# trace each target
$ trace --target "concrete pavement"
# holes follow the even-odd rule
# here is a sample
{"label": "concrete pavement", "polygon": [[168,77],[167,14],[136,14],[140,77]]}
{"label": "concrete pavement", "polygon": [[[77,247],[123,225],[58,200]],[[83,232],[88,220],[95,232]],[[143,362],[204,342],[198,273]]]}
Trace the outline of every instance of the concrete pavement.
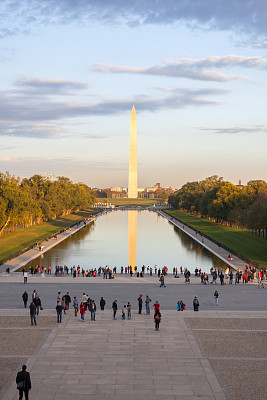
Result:
{"label": "concrete pavement", "polygon": [[[38,352],[28,358],[27,363],[32,381],[31,399],[46,400],[86,400],[138,400],[142,399],[151,400],[172,400],[181,399],[194,400],[198,399],[213,400],[225,400],[231,398],[218,379],[209,361],[202,353],[191,330],[186,326],[182,313],[168,312],[164,313],[159,332],[154,330],[153,316],[141,315],[134,313],[131,320],[113,320],[109,312],[97,313],[96,322],[91,322],[87,312],[84,323],[71,312],[64,319],[63,324],[56,327],[52,330]],[[17,400],[17,392],[14,381],[4,396],[5,400]]]}
{"label": "concrete pavement", "polygon": [[[25,362],[31,375],[32,385],[30,400],[141,400],[198,400],[257,400],[267,398],[264,382],[266,370],[267,354],[266,349],[262,346],[267,335],[267,312],[201,311],[197,313],[192,311],[163,311],[159,332],[154,330],[153,315],[140,315],[134,310],[131,320],[122,320],[118,311],[118,320],[113,320],[110,311],[97,312],[95,321],[90,321],[90,313],[86,313],[84,323],[69,310],[62,323],[49,330],[53,318],[56,320],[55,311],[45,311],[38,319],[38,327],[26,327],[29,320],[28,311],[0,310],[0,321],[8,316],[12,322],[9,328],[0,327],[0,336],[9,331],[12,338],[12,330],[20,330],[20,334],[28,339],[26,348],[23,353],[20,348],[6,359],[0,352],[0,359],[12,360]],[[15,370],[9,384],[0,396],[4,400],[16,400],[18,395],[14,381],[16,374]],[[30,348],[31,336],[44,330],[48,332],[36,350]],[[5,350],[1,339],[0,349]]]}
{"label": "concrete pavement", "polygon": [[169,274],[166,278],[166,287],[160,288],[158,277],[154,275],[151,277],[146,275],[142,278],[131,277],[128,275],[117,274],[114,280],[103,279],[103,277],[89,278],[84,277],[74,278],[70,276],[58,277],[44,275],[42,278],[39,274],[28,277],[28,284],[23,284],[22,272],[13,274],[4,274],[0,275],[0,309],[21,309],[23,306],[21,295],[26,290],[30,296],[34,289],[37,290],[45,309],[54,309],[56,305],[56,295],[59,290],[64,295],[68,290],[72,298],[76,296],[80,301],[83,291],[96,301],[98,307],[101,295],[105,298],[107,304],[107,308],[110,309],[112,303],[116,298],[120,304],[130,301],[134,309],[137,309],[137,299],[140,293],[145,297],[148,293],[153,302],[158,299],[163,310],[175,310],[176,305],[178,300],[183,300],[188,309],[192,309],[192,301],[195,294],[199,298],[201,310],[215,310],[214,295],[215,288],[219,293],[219,310],[234,310],[239,311],[248,310],[266,310],[266,303],[267,289],[258,289],[257,283],[242,284],[236,285],[229,285],[227,279],[225,285],[208,285],[200,284],[200,277],[191,277],[191,284],[184,284],[185,280],[182,276],[178,279]]}

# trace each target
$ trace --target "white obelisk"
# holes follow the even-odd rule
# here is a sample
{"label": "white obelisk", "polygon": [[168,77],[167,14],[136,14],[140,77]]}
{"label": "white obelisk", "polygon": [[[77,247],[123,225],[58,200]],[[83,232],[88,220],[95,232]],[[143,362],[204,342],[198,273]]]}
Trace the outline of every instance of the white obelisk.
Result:
{"label": "white obelisk", "polygon": [[133,105],[131,113],[130,130],[130,140],[129,163],[129,169],[128,192],[128,198],[136,198],[138,197],[137,174],[137,132],[136,115],[136,111],[134,105]]}

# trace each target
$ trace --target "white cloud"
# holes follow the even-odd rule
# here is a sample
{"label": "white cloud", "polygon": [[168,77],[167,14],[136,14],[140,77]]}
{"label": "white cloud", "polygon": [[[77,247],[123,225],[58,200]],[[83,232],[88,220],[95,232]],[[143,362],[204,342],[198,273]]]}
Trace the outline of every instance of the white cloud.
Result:
{"label": "white cloud", "polygon": [[249,57],[232,55],[222,56],[224,57],[214,56],[201,59],[183,58],[148,67],[115,66],[104,64],[95,64],[91,66],[94,71],[105,73],[118,73],[139,74],[163,76],[178,78],[186,78],[196,80],[209,81],[226,82],[234,79],[251,81],[258,84],[260,82],[242,74],[235,75],[231,75],[213,70],[209,70],[208,68],[214,68],[218,69],[239,67],[238,68],[263,70],[267,70],[267,59],[262,57]]}
{"label": "white cloud", "polygon": [[252,126],[248,126],[244,127],[244,126],[223,127],[217,127],[205,128],[203,127],[198,129],[205,131],[209,131],[213,133],[220,134],[252,134],[263,133],[267,133],[267,125],[256,125]]}
{"label": "white cloud", "polygon": [[[204,88],[199,89],[191,88],[177,88],[165,92],[161,92],[161,96],[157,97],[140,95],[135,97],[118,100],[110,99],[105,99],[89,103],[84,103],[74,99],[70,102],[68,98],[61,101],[56,101],[44,96],[40,96],[37,98],[32,98],[32,94],[26,90],[18,95],[15,90],[15,96],[13,90],[0,93],[0,136],[10,136],[36,138],[61,138],[72,137],[74,133],[65,127],[65,121],[72,118],[117,115],[128,113],[134,103],[139,112],[153,112],[166,109],[182,109],[190,107],[215,106],[222,103],[213,97],[222,95],[228,92],[220,89]],[[95,138],[102,138],[106,136],[93,134],[85,134],[84,137]]]}
{"label": "white cloud", "polygon": [[74,91],[87,89],[89,86],[89,84],[85,82],[81,82],[64,79],[54,79],[52,80],[36,78],[29,78],[23,77],[18,80],[15,84],[20,87],[26,88],[36,93],[41,95],[48,94],[58,95],[59,94],[68,94]]}
{"label": "white cloud", "polygon": [[103,0],[99,1],[91,0],[41,0],[12,0],[1,0],[0,12],[1,16],[0,37],[15,35],[19,32],[27,32],[30,27],[51,24],[87,24],[91,21],[97,20],[103,23],[116,25],[124,23],[133,28],[142,24],[158,24],[156,25],[183,23],[193,28],[202,27],[212,30],[230,30],[247,34],[252,32],[258,35],[267,35],[267,9],[265,0],[217,0],[195,1],[181,0],[177,1],[171,0],[160,1],[148,0]]}
{"label": "white cloud", "polygon": [[171,0],[160,1],[148,0],[103,0],[99,1],[91,0],[41,0],[12,0],[2,0],[0,10],[1,14],[2,28],[0,25],[0,35],[4,36],[13,35],[20,31],[27,31],[29,27],[47,24],[64,24],[79,23],[88,24],[89,21],[98,20],[111,24],[125,23],[132,27],[142,24],[165,24],[184,23],[193,27],[204,26],[209,29],[229,30],[245,32],[254,32],[261,35],[267,33],[267,9],[265,0],[217,0],[195,1],[181,0],[177,1]]}
{"label": "white cloud", "polygon": [[13,156],[0,156],[0,162],[10,162],[15,163],[13,162],[17,163],[25,159],[23,157]]}

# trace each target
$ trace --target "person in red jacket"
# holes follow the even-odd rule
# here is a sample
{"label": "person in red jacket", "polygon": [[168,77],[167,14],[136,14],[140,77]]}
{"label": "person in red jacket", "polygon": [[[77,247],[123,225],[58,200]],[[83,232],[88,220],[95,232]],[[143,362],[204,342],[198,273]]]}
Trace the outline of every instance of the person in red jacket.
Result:
{"label": "person in red jacket", "polygon": [[154,315],[158,309],[159,312],[160,310],[160,304],[158,302],[157,300],[153,306],[154,308]]}
{"label": "person in red jacket", "polygon": [[80,309],[81,319],[83,323],[84,321],[85,307],[84,303],[81,303],[80,305]]}

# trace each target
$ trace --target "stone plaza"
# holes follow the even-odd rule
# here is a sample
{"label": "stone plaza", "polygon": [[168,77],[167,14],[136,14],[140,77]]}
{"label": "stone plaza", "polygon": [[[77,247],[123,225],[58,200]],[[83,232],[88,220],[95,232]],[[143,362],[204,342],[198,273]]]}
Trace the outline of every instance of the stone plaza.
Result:
{"label": "stone plaza", "polygon": [[[257,289],[257,284],[216,286],[220,295],[218,308],[214,303],[213,293],[215,285],[201,285],[198,278],[193,278],[190,285],[185,284],[183,278],[176,279],[169,275],[166,280],[166,288],[160,288],[157,277],[133,278],[117,275],[113,281],[100,278],[80,278],[74,282],[73,277],[34,276],[29,278],[29,283],[24,286],[21,272],[8,275],[2,274],[0,278],[0,327],[1,399],[14,400],[18,398],[15,382],[15,374],[25,362],[31,375],[32,383],[30,399],[46,400],[51,399],[83,400],[162,399],[172,400],[181,399],[266,399],[266,391],[263,383],[267,364],[265,341],[267,332],[266,289]],[[86,312],[84,324],[79,315],[75,318],[72,306],[63,317],[62,324],[56,324],[56,295],[59,290],[64,294],[67,290],[79,299],[84,291],[97,301],[96,321],[90,321],[90,313]],[[29,310],[23,308],[21,296],[25,289],[31,295],[34,288],[40,294],[44,309],[38,317],[36,327],[30,327]],[[137,297],[141,294],[151,296],[152,306],[157,299],[161,305],[162,319],[159,331],[154,330],[153,313],[146,315],[144,307],[141,316],[137,311]],[[132,302],[132,319],[121,320],[121,307],[127,300]],[[116,321],[112,317],[111,303],[116,297],[119,304]],[[187,310],[178,313],[174,308],[179,298],[185,302]],[[192,311],[192,299],[196,293],[200,302],[199,313]],[[99,298],[103,295],[107,303],[105,311],[99,311]]]}

